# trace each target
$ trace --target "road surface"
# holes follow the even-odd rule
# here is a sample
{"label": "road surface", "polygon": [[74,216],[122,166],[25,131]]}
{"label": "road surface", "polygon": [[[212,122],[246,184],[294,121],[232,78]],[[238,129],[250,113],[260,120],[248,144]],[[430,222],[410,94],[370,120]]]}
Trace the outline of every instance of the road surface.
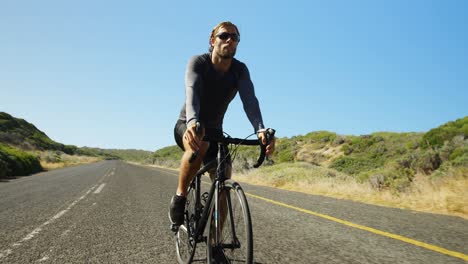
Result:
{"label": "road surface", "polygon": [[[29,176],[0,181],[0,263],[176,263],[174,237],[170,231],[167,213],[169,201],[177,185],[177,171],[139,166],[119,161],[104,161],[97,163],[61,169]],[[461,218],[375,206],[355,202],[280,190],[272,188],[241,184],[247,194],[252,214],[254,237],[254,258],[256,263],[442,263],[468,263],[468,221]],[[205,246],[199,246],[195,263],[203,263],[205,256]]]}

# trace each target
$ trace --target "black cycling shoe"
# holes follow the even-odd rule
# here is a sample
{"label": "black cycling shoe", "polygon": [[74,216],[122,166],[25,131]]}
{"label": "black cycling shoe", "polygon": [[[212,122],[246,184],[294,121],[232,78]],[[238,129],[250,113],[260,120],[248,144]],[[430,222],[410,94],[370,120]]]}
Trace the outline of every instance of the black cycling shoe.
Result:
{"label": "black cycling shoe", "polygon": [[186,197],[175,195],[174,195],[171,200],[171,201],[169,213],[170,222],[171,221],[173,226],[180,226],[184,221],[184,214],[186,201]]}
{"label": "black cycling shoe", "polygon": [[212,247],[212,257],[215,263],[219,264],[230,263],[226,256],[221,248],[217,247]]}

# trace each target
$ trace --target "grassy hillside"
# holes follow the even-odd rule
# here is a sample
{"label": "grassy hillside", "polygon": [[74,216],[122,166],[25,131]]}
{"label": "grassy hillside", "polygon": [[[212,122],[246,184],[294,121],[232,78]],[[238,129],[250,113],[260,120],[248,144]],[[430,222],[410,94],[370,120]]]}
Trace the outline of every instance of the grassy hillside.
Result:
{"label": "grassy hillside", "polygon": [[104,159],[119,159],[137,162],[146,163],[151,162],[151,152],[139,150],[128,150],[89,148],[87,147],[81,148],[71,145],[65,145],[51,140],[45,133],[41,131],[32,124],[22,119],[16,118],[4,112],[0,112],[0,177],[11,176],[28,175],[45,169],[49,169],[73,165],[83,163],[93,162]]}
{"label": "grassy hillside", "polygon": [[[313,165],[325,167],[339,171],[363,181],[368,180],[372,175],[382,173],[389,178],[405,178],[409,181],[417,172],[426,175],[440,176],[440,170],[450,167],[468,167],[468,116],[430,130],[426,133],[403,133],[377,132],[369,135],[355,136],[338,135],[332,132],[324,131],[312,132],[305,135],[301,135],[290,138],[278,138],[276,152],[271,158],[274,164],[298,162],[305,162]],[[171,146],[156,151],[153,155],[153,161],[158,164],[167,163],[177,167],[183,152],[176,146]],[[258,152],[256,148],[240,146],[237,157],[237,169],[248,168],[257,158]]]}
{"label": "grassy hillside", "polygon": [[0,142],[25,150],[54,150],[61,151],[68,154],[75,154],[77,147],[72,145],[65,145],[52,140],[43,132],[36,128],[33,124],[29,123],[23,119],[16,118],[4,112],[0,112]]}
{"label": "grassy hillside", "polygon": [[[424,133],[401,133],[379,132],[361,136],[341,135],[326,131],[319,131],[288,138],[278,138],[276,150],[269,163],[257,170],[249,169],[257,157],[258,149],[250,147],[241,147],[234,163],[235,172],[240,180],[283,188],[330,195],[347,198],[375,200],[379,203],[385,203],[393,199],[393,204],[410,207],[415,206],[431,208],[439,212],[454,212],[468,215],[468,146],[468,116],[445,124]],[[155,163],[178,167],[182,152],[174,145],[154,152]]]}

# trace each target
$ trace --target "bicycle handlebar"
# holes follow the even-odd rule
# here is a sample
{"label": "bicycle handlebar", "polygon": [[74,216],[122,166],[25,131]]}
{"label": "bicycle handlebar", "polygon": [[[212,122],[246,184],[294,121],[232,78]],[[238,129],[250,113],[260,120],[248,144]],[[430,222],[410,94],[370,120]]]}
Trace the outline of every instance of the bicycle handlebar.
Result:
{"label": "bicycle handlebar", "polygon": [[[267,140],[266,146],[262,144],[259,139],[245,139],[226,137],[219,137],[217,138],[204,136],[203,141],[217,142],[225,144],[244,145],[248,145],[252,146],[256,145],[260,145],[260,154],[257,161],[252,167],[256,168],[260,167],[264,161],[266,157],[266,148],[274,138],[275,132],[276,132],[273,128],[265,129]],[[197,158],[198,154],[197,152],[193,152],[188,162],[191,163]],[[197,121],[196,131],[198,132],[201,126]]]}

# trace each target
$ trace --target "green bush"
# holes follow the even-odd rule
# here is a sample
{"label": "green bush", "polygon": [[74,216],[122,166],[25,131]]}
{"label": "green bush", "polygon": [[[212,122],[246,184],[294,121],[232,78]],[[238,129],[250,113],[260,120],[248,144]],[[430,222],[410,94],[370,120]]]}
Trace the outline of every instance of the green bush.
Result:
{"label": "green bush", "polygon": [[315,132],[312,132],[307,134],[304,138],[308,141],[312,143],[325,143],[332,142],[337,138],[337,134],[332,132],[324,131],[319,131]]}
{"label": "green bush", "polygon": [[363,172],[354,176],[360,182],[368,182],[371,187],[376,190],[390,190],[392,193],[397,194],[406,191],[411,184],[414,178],[415,172],[412,168],[407,168],[397,167],[400,166],[396,163],[395,163],[378,168],[372,170]]}
{"label": "green bush", "polygon": [[451,159],[451,164],[455,167],[468,167],[468,153],[466,152],[465,152],[461,155],[456,156],[452,161]]}
{"label": "green bush", "polygon": [[172,146],[171,146],[160,149],[154,152],[151,157],[151,163],[154,164],[171,167],[178,167],[179,164],[183,154],[183,151],[176,145]]}
{"label": "green bush", "polygon": [[468,137],[468,116],[464,117],[455,121],[449,122],[443,125],[433,129],[424,134],[421,144],[424,148],[432,147],[433,148],[439,148],[443,146],[446,141],[449,141],[456,136],[460,135],[464,137],[464,138]]}
{"label": "green bush", "polygon": [[273,158],[275,161],[280,163],[285,162],[291,162],[295,161],[295,157],[297,152],[297,148],[296,140],[289,140],[286,138],[280,138],[282,139],[277,139],[276,144],[276,149]]}
{"label": "green bush", "polygon": [[27,175],[38,172],[42,170],[39,160],[36,156],[23,151],[0,144],[0,170],[1,168],[0,176],[4,177],[7,176],[22,176]]}
{"label": "green bush", "polygon": [[436,170],[441,166],[442,162],[438,152],[436,151],[430,150],[421,154],[421,155],[416,162],[416,169],[426,174],[429,174]]}
{"label": "green bush", "polygon": [[390,173],[386,175],[385,180],[385,185],[389,187],[392,192],[396,194],[399,193],[405,192],[410,186],[413,180],[414,176],[414,174],[409,170],[393,170],[395,171],[390,171]]}
{"label": "green bush", "polygon": [[7,176],[10,173],[6,159],[3,158],[3,153],[1,149],[0,152],[0,178],[3,177]]}
{"label": "green bush", "polygon": [[458,148],[453,150],[449,156],[449,160],[452,161],[453,161],[460,157],[464,156],[468,156],[468,146],[463,146],[465,147]]}
{"label": "green bush", "polygon": [[358,156],[342,156],[334,161],[329,167],[339,171],[354,175],[363,172],[372,170],[383,166],[383,160],[378,158],[373,158],[365,156],[360,157]]}
{"label": "green bush", "polygon": [[71,155],[73,155],[77,154],[78,150],[78,147],[77,147],[73,145],[63,145],[62,150],[65,153]]}

